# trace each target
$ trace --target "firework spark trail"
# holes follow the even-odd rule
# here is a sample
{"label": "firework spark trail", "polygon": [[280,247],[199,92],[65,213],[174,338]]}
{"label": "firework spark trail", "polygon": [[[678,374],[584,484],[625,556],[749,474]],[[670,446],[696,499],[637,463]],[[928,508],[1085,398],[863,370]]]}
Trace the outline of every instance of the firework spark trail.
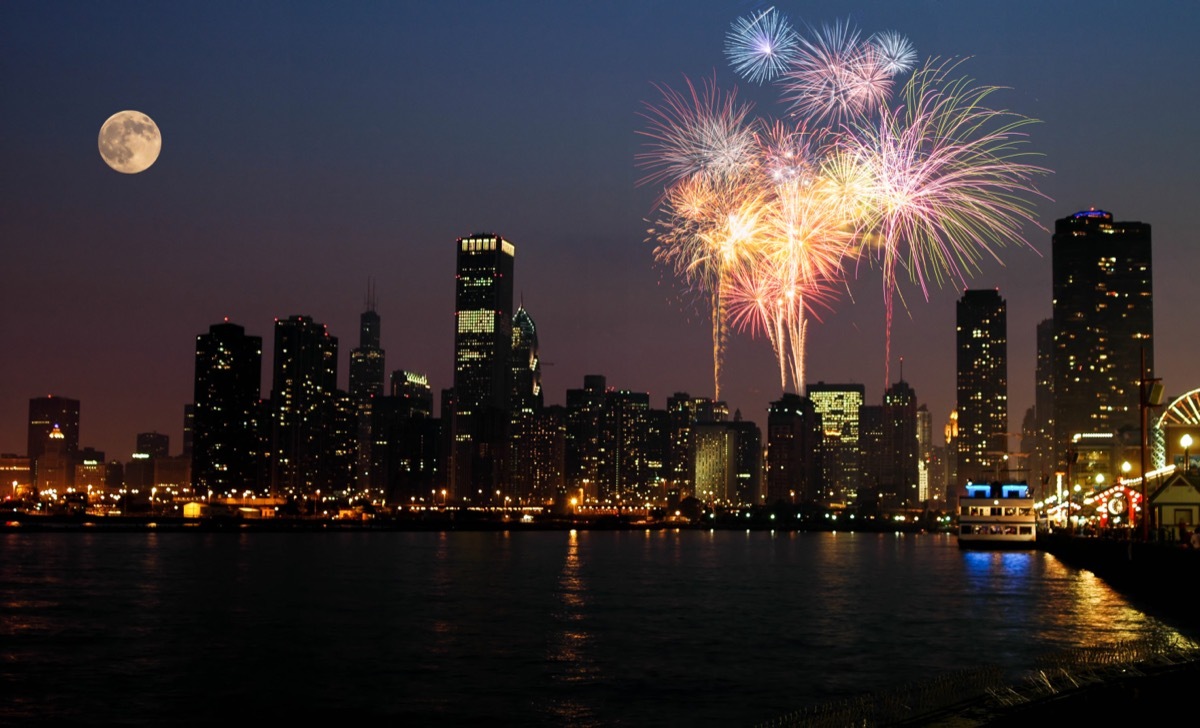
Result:
{"label": "firework spark trail", "polygon": [[798,36],[786,19],[772,7],[758,14],[737,19],[733,23],[726,36],[725,53],[732,67],[747,80],[756,83],[770,82],[783,72],[794,59],[798,41]]}

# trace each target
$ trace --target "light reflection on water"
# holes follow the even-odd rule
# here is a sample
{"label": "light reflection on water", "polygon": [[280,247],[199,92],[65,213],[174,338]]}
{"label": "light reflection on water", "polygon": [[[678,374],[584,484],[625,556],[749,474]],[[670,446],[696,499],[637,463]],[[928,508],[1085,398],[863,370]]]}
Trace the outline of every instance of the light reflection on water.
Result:
{"label": "light reflection on water", "polygon": [[297,714],[389,718],[421,723],[495,721],[543,725],[750,724],[819,701],[922,680],[947,671],[993,664],[1013,673],[1033,667],[1039,656],[1072,648],[1177,634],[1171,627],[1139,611],[1088,572],[1075,571],[1043,552],[960,552],[951,537],[886,534],[694,531],[540,532],[536,533],[148,534],[9,534],[0,537],[0,692],[16,698],[0,706],[0,724],[24,718],[198,724],[249,706],[297,706]]}

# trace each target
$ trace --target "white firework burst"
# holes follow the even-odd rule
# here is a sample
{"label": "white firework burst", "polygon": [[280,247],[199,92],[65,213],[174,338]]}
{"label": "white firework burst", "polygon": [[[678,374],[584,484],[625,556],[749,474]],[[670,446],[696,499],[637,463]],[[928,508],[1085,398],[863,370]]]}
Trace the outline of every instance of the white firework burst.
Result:
{"label": "white firework burst", "polygon": [[747,80],[756,83],[770,82],[784,71],[796,54],[798,36],[786,19],[772,7],[760,13],[740,18],[733,22],[726,36],[725,53],[734,69]]}
{"label": "white firework burst", "polygon": [[894,76],[906,73],[913,69],[917,60],[916,50],[906,37],[895,31],[885,31],[874,34],[870,39],[870,44],[874,46],[880,57],[884,68],[889,74]]}

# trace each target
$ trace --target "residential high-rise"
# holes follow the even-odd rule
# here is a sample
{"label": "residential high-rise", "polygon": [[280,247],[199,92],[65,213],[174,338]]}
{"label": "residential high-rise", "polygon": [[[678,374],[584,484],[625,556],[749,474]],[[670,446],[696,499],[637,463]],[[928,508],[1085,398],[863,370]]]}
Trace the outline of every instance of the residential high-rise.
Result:
{"label": "residential high-rise", "polygon": [[243,327],[227,321],[210,326],[208,334],[197,335],[196,345],[192,415],[191,476],[195,492],[221,494],[262,490],[260,480],[263,450],[260,393],[262,349],[262,337],[246,335]]}
{"label": "residential high-rise", "polygon": [[1006,303],[996,289],[966,290],[957,305],[956,345],[957,349],[957,389],[956,410],[958,414],[957,467],[958,487],[967,482],[985,483],[1004,478],[1008,431]]}
{"label": "residential high-rise", "polygon": [[513,276],[515,248],[510,242],[495,234],[481,233],[457,240],[455,318],[454,409],[451,415],[451,493],[460,501],[481,501],[509,495],[507,455],[509,440],[513,337]]}
{"label": "residential high-rise", "polygon": [[310,316],[293,316],[275,321],[274,352],[271,403],[272,418],[270,459],[272,492],[281,495],[308,495],[322,489],[327,493],[341,485],[334,440],[338,407],[335,398],[337,375],[337,338],[330,335],[324,325],[316,323]]}
{"label": "residential high-rise", "polygon": [[861,483],[861,466],[859,424],[860,410],[865,400],[865,387],[861,384],[827,384],[823,381],[807,385],[806,389],[817,414],[821,417],[823,441],[823,491],[817,499],[823,502],[846,502],[855,498]]}
{"label": "residential high-rise", "polygon": [[566,390],[566,409],[567,425],[565,458],[568,494],[579,493],[584,502],[597,500],[599,493],[599,483],[605,452],[602,437],[606,396],[606,378],[602,375],[585,375],[583,388]]}
{"label": "residential high-rise", "polygon": [[1052,246],[1054,352],[1053,357],[1054,442],[1056,459],[1063,464],[1073,434],[1107,432],[1135,440],[1140,426],[1139,391],[1143,356],[1148,377],[1154,368],[1151,226],[1140,222],[1115,222],[1110,212],[1092,209],[1057,220]]}
{"label": "residential high-rise", "polygon": [[[65,485],[73,486],[74,468],[79,450],[80,416],[80,401],[52,395],[30,399],[27,436],[27,456],[33,469],[31,482],[38,483],[38,460],[52,444],[55,452],[55,458],[63,460],[61,467],[65,468]],[[57,429],[58,433],[51,444],[51,434]]]}

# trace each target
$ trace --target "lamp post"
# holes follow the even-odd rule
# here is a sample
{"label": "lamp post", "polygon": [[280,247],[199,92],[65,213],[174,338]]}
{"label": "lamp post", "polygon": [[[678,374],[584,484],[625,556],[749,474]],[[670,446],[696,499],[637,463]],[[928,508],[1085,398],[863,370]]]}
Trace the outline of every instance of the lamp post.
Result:
{"label": "lamp post", "polygon": [[1132,467],[1128,461],[1123,461],[1121,467],[1122,475],[1120,481],[1122,488],[1123,497],[1125,498],[1127,510],[1127,518],[1126,527],[1129,528],[1133,526],[1133,514],[1132,495],[1129,491],[1129,488],[1124,484]]}
{"label": "lamp post", "polygon": [[1183,468],[1185,473],[1190,473],[1190,447],[1193,442],[1193,439],[1189,433],[1185,433],[1180,439],[1180,443],[1184,450]]}

